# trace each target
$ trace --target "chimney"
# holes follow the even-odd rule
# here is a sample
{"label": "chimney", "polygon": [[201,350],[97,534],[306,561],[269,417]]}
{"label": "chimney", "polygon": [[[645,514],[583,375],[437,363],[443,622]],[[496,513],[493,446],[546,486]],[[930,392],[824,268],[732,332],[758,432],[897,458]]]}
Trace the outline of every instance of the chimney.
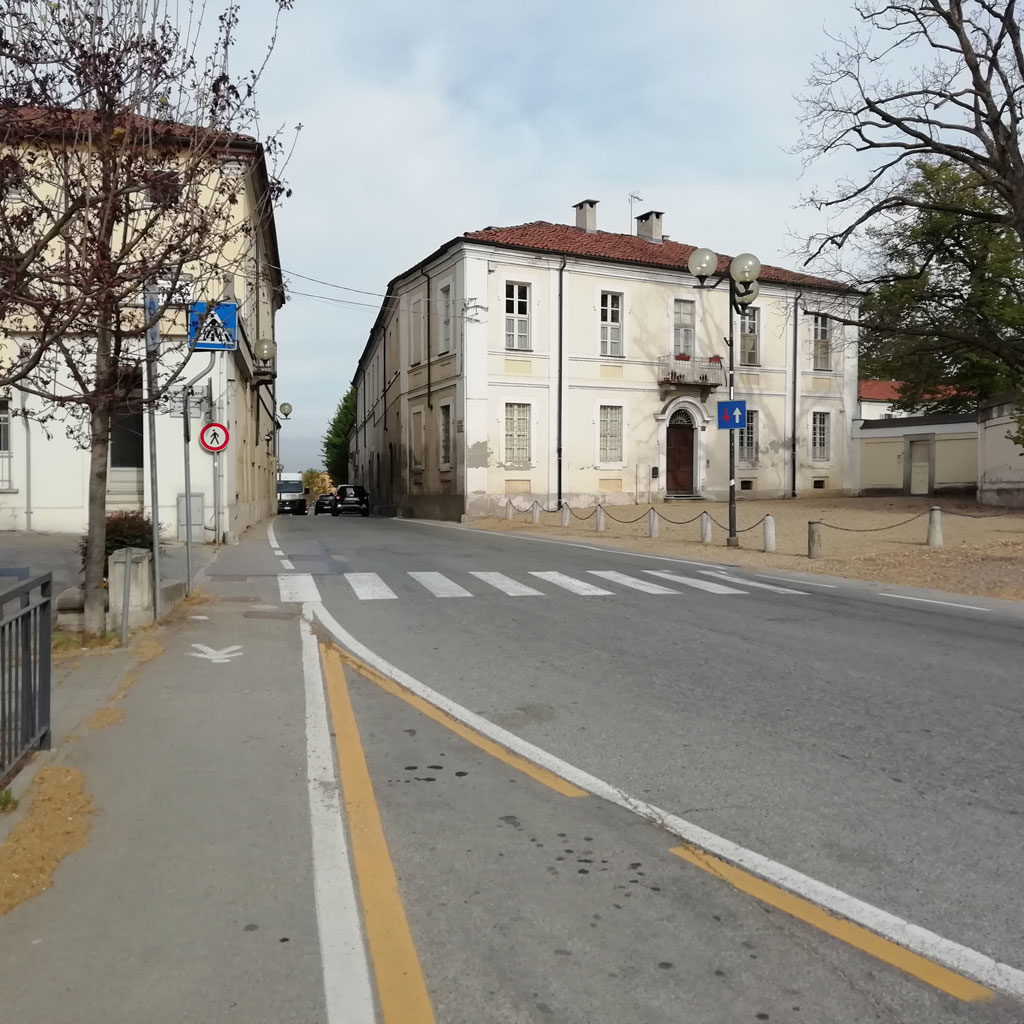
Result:
{"label": "chimney", "polygon": [[597,229],[596,222],[596,210],[597,200],[590,199],[586,199],[574,205],[576,212],[576,227],[584,230],[589,233],[596,233]]}
{"label": "chimney", "polygon": [[663,212],[652,210],[636,217],[637,225],[637,236],[657,244],[661,244],[663,240],[662,231],[662,222]]}

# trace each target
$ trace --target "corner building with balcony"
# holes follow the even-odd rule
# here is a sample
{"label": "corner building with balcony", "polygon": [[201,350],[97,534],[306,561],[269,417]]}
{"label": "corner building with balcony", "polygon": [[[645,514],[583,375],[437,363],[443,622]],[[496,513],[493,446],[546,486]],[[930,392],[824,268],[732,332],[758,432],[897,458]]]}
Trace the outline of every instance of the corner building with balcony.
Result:
{"label": "corner building with balcony", "polygon": [[[535,499],[547,507],[694,498],[725,499],[728,492],[728,432],[717,425],[717,402],[728,398],[729,258],[724,255],[703,289],[686,267],[695,247],[671,241],[662,232],[662,213],[653,210],[638,217],[636,236],[597,231],[595,200],[577,203],[575,226],[542,222],[470,232],[449,241],[391,282],[356,370],[357,420],[349,443],[353,480],[367,486],[375,506],[413,516],[447,518],[499,513],[510,498],[522,509]],[[857,414],[857,341],[855,329],[840,326],[831,316],[855,317],[858,295],[839,282],[763,265],[756,300],[734,318],[735,398],[747,401],[747,428],[736,432],[736,479],[741,497],[781,497],[817,493],[851,493],[856,478],[850,425]]]}

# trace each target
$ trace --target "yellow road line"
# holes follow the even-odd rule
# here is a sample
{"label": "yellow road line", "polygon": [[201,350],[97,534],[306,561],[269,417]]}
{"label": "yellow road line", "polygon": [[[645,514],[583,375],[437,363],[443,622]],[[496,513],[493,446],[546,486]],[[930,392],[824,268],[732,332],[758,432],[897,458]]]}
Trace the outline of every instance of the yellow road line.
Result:
{"label": "yellow road line", "polygon": [[951,970],[906,949],[848,920],[834,916],[822,908],[695,847],[682,846],[671,849],[672,853],[730,884],[736,888],[810,925],[963,1001],[979,1001],[991,999],[994,994],[991,990]]}
{"label": "yellow road line", "polygon": [[529,776],[562,796],[576,798],[588,796],[587,792],[550,771],[509,750],[505,747],[443,711],[421,697],[403,688],[396,682],[350,653],[332,645],[330,649],[344,662],[350,665],[360,674],[388,693],[401,699],[420,712],[486,753]]}
{"label": "yellow road line", "polygon": [[321,645],[328,700],[334,731],[354,866],[358,884],[368,945],[375,973],[382,1024],[436,1024],[419,959],[406,916],[381,821],[339,654],[335,648]]}

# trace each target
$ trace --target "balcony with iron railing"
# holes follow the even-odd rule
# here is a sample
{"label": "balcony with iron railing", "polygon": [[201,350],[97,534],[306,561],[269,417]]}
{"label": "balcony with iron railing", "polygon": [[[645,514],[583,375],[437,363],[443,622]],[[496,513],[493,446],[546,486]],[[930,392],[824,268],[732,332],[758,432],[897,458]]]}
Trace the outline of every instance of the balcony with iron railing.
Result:
{"label": "balcony with iron railing", "polygon": [[668,355],[658,359],[658,381],[662,386],[673,387],[689,385],[702,387],[711,389],[726,385],[722,356],[703,357],[676,355]]}

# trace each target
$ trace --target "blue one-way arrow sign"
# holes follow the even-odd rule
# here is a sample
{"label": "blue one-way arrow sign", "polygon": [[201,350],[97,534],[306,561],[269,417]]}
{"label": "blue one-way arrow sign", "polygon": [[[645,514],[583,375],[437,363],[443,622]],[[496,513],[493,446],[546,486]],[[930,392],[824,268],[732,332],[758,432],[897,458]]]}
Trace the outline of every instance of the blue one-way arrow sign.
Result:
{"label": "blue one-way arrow sign", "polygon": [[746,400],[734,400],[732,401],[721,401],[717,402],[718,414],[718,425],[720,429],[744,429],[746,425]]}

